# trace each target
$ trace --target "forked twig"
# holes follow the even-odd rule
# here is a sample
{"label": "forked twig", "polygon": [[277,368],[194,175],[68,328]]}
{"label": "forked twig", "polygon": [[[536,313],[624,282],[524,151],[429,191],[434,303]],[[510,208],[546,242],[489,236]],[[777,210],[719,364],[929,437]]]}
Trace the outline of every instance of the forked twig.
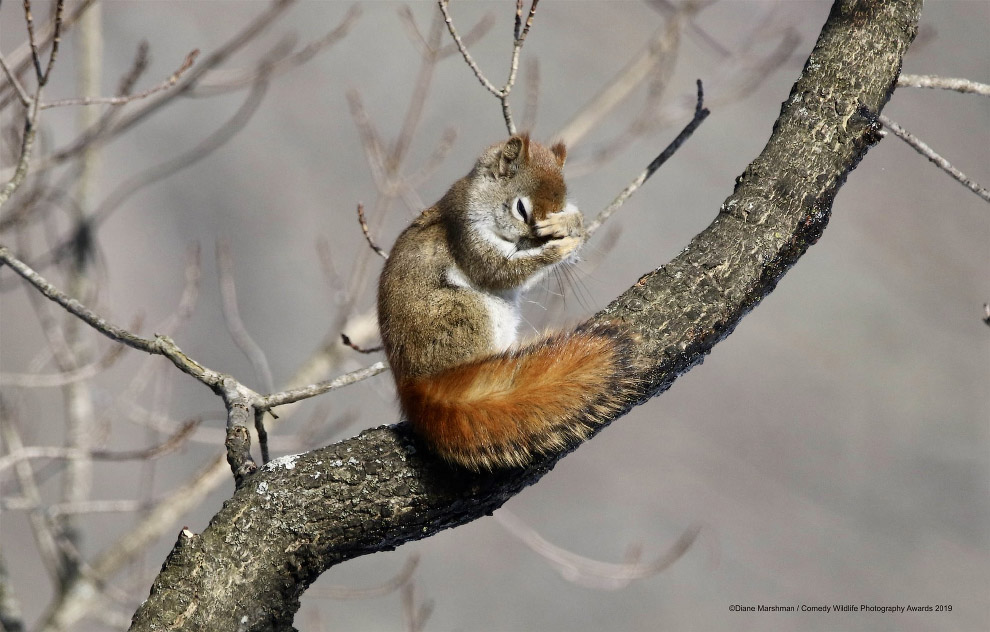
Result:
{"label": "forked twig", "polygon": [[9,66],[4,56],[0,53],[0,69],[2,69],[9,82],[14,88],[19,100],[23,106],[27,107],[31,104],[31,99],[23,86],[18,79],[16,75]]}
{"label": "forked twig", "polygon": [[506,126],[510,134],[515,134],[517,130],[512,116],[509,98],[517,77],[522,46],[531,28],[539,0],[531,0],[530,8],[524,21],[523,18],[523,0],[517,0],[516,5],[513,46],[508,77],[502,88],[498,88],[489,80],[471,55],[464,40],[459,34],[454,24],[448,8],[449,0],[438,0],[438,4],[449,32],[457,48],[475,76],[484,87],[500,101]]}
{"label": "forked twig", "polygon": [[46,67],[42,70],[40,51],[35,37],[30,0],[24,0],[25,21],[27,28],[33,63],[39,88],[44,86],[47,82],[59,50],[63,20],[64,0],[57,0],[53,24],[52,46]]}

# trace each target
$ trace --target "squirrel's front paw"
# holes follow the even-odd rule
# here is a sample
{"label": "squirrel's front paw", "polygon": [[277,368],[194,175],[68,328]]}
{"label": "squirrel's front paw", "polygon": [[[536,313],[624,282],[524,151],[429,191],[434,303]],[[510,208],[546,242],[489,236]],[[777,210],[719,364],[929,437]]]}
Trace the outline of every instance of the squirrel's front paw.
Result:
{"label": "squirrel's front paw", "polygon": [[545,251],[549,251],[553,252],[555,261],[562,261],[575,253],[582,245],[585,240],[581,237],[574,237],[571,236],[553,239],[547,242],[545,246]]}
{"label": "squirrel's front paw", "polygon": [[537,236],[543,238],[557,239],[566,238],[573,238],[583,241],[585,234],[582,215],[576,207],[569,205],[559,212],[550,214],[543,220],[536,222],[534,226]]}

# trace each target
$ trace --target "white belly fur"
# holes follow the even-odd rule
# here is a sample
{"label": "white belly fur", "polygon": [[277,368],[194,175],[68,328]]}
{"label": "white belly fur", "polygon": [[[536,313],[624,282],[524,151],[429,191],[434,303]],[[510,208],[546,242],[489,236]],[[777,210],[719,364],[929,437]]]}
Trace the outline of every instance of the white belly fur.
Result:
{"label": "white belly fur", "polygon": [[473,287],[466,275],[455,265],[447,270],[447,279],[452,285],[472,289],[482,300],[490,319],[492,334],[491,351],[495,353],[507,350],[513,346],[516,340],[518,326],[521,319],[519,307],[519,291],[508,292],[498,295],[485,292]]}

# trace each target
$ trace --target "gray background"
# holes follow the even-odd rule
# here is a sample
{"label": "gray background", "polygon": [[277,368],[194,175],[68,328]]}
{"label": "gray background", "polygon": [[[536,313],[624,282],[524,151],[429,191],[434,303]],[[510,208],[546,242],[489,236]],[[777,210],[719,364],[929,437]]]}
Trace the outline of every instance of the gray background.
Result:
{"label": "gray background", "polygon": [[[423,557],[415,576],[418,596],[435,602],[428,630],[984,630],[990,625],[989,329],[979,319],[990,294],[988,206],[892,136],[871,151],[836,199],[830,228],[773,292],[706,361],[660,397],[623,418],[506,506],[553,543],[598,560],[620,561],[629,544],[641,544],[646,560],[661,555],[691,523],[704,526],[700,539],[673,568],[616,592],[594,591],[569,583],[490,518],[390,552],[356,560],[330,571],[304,599],[296,627],[308,630],[402,630],[400,598],[343,602],[319,597],[322,584],[364,586],[385,580],[415,551]],[[100,265],[108,277],[99,308],[122,324],[143,312],[146,333],[171,312],[182,289],[182,256],[193,241],[204,245],[203,298],[177,341],[192,357],[258,387],[250,366],[230,341],[221,318],[212,244],[220,236],[232,244],[242,318],[268,356],[278,384],[318,345],[345,296],[321,273],[315,239],[327,238],[335,265],[344,277],[367,248],[353,215],[358,200],[371,204],[377,196],[344,94],[359,89],[372,119],[387,139],[399,128],[419,62],[391,2],[367,2],[351,35],[306,65],[277,77],[258,113],[240,135],[203,162],[134,196],[100,231]],[[618,242],[608,253],[597,236],[556,323],[596,310],[643,274],[669,259],[713,218],[736,177],[760,148],[828,12],[829,2],[724,2],[702,11],[695,24],[731,49],[767,19],[796,28],[803,38],[794,55],[742,101],[719,106],[686,146],[609,222]],[[522,57],[539,57],[542,77],[535,137],[548,137],[634,55],[662,23],[661,14],[640,2],[547,2],[542,3]],[[154,62],[141,86],[170,74],[190,48],[212,49],[264,7],[254,2],[112,2],[104,8],[106,91],[111,92],[141,39],[149,40]],[[499,109],[458,56],[440,63],[410,163],[425,161],[445,126],[460,132],[450,157],[417,193],[428,205],[467,170],[481,148],[505,135]],[[990,105],[985,97],[909,89],[897,92],[886,111],[979,181],[990,185]],[[990,2],[935,0],[925,6],[922,37],[905,60],[904,71],[990,80]],[[127,176],[187,149],[236,110],[241,97],[181,100],[106,149],[100,186],[104,194]],[[605,205],[677,132],[670,128],[638,140],[618,160],[569,182],[573,199],[590,215]],[[397,419],[390,380],[386,374],[312,402],[299,416],[356,414],[345,434]],[[30,619],[49,596],[22,513],[0,516],[0,542]],[[495,28],[471,50],[495,83],[505,78],[512,18],[510,2],[455,3],[452,9],[463,32],[487,11],[496,15]],[[22,373],[43,343],[21,289],[2,294],[2,370]],[[691,97],[698,76],[717,99],[727,64],[697,37],[685,37],[666,102]],[[730,605],[834,604],[951,604],[952,612],[907,615],[732,613]],[[221,429],[219,402],[197,384],[163,365],[165,410],[176,420],[199,413],[217,417],[203,425]],[[334,26],[350,5],[339,2],[304,2],[262,40],[269,45],[293,29],[305,42]],[[31,443],[59,443],[59,393],[24,392],[25,432]],[[199,440],[158,463],[151,489],[160,497],[221,448]],[[97,467],[97,498],[139,497],[133,465],[108,464]],[[85,517],[87,553],[103,549],[133,521],[131,516]],[[169,534],[122,580],[140,600],[174,538]],[[603,128],[570,151],[573,163],[586,159],[643,103],[638,93]],[[145,432],[111,417],[105,444],[120,449],[154,442]],[[3,51],[23,41],[18,5],[5,2],[0,19]],[[390,210],[376,236],[386,248],[414,213],[399,203]],[[179,523],[200,531],[231,490],[232,482]],[[141,360],[134,353],[96,384],[98,402]],[[65,52],[49,96],[73,96],[71,52]],[[57,146],[71,135],[73,115],[57,112],[46,118]],[[424,31],[436,8],[430,1],[409,4]],[[372,278],[357,293],[357,311],[373,306]],[[540,304],[553,303],[554,284],[531,295]],[[532,308],[531,323],[546,325],[541,308]],[[358,355],[342,371],[370,361]],[[517,114],[526,90],[518,86]]]}

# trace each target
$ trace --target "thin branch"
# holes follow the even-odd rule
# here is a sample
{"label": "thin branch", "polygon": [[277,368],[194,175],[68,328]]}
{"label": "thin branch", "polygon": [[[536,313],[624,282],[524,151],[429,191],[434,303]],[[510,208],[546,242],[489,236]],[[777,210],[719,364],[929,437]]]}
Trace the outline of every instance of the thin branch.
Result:
{"label": "thin branch", "polygon": [[569,147],[573,147],[591,131],[599,125],[606,115],[621,103],[651,75],[658,76],[668,75],[672,72],[680,41],[680,35],[684,19],[694,14],[698,9],[694,4],[688,3],[654,33],[648,42],[632,60],[620,71],[587,103],[572,115],[570,120],[552,136],[559,139]]}
{"label": "thin branch", "polygon": [[257,468],[250,452],[250,435],[247,422],[258,412],[264,412],[275,406],[291,403],[351,384],[385,370],[385,364],[381,362],[332,380],[262,397],[232,378],[206,368],[184,354],[168,336],[158,335],[152,340],[141,338],[109,323],[77,301],[68,297],[11,254],[7,248],[0,246],[0,260],[8,265],[45,295],[111,339],[148,353],[164,355],[179,369],[197,379],[223,398],[227,411],[227,431],[226,436],[227,460],[235,477],[235,485],[240,487]]}
{"label": "thin branch", "polygon": [[523,0],[517,0],[513,50],[512,51],[509,74],[505,84],[501,91],[500,99],[503,112],[503,116],[510,134],[516,134],[516,128],[514,124],[508,97],[515,83],[518,71],[521,52],[522,47],[532,25],[539,0],[532,0],[529,12],[521,32],[520,27],[522,15]]}
{"label": "thin branch", "polygon": [[218,239],[216,245],[216,255],[221,296],[221,308],[228,331],[237,346],[250,362],[265,392],[275,391],[274,380],[268,359],[264,351],[251,336],[240,315],[237,299],[236,283],[234,279],[232,258],[229,243],[222,239]]}
{"label": "thin branch", "polygon": [[276,407],[295,402],[327,392],[356,382],[378,374],[388,370],[385,362],[379,361],[369,366],[340,376],[332,379],[303,387],[266,395],[258,407],[267,410]]}
{"label": "thin branch", "polygon": [[88,97],[65,99],[42,103],[40,107],[44,109],[67,106],[90,105],[112,105],[117,106],[126,104],[136,100],[142,99],[175,86],[186,71],[191,68],[200,52],[197,48],[187,55],[182,64],[172,75],[157,85],[138,93],[112,97]]}
{"label": "thin branch", "polygon": [[285,11],[294,4],[296,0],[276,0],[269,5],[266,11],[259,14],[233,37],[211,53],[207,54],[185,74],[174,89],[161,93],[157,97],[143,101],[140,107],[136,108],[129,114],[118,119],[113,125],[103,129],[87,130],[68,146],[45,158],[44,163],[37,168],[49,168],[72,157],[92,142],[106,143],[112,138],[126,131],[167,104],[173,99],[191,90],[206,72],[222,63],[234,53],[245,46],[274,24],[281,13]]}
{"label": "thin branch", "polygon": [[464,59],[479,81],[490,93],[499,98],[503,96],[502,91],[495,87],[485,76],[483,72],[471,55],[453,23],[452,19],[447,6],[450,0],[438,0],[438,4],[443,16],[449,32],[457,47]]}
{"label": "thin branch", "polygon": [[922,155],[956,180],[979,196],[985,201],[990,202],[990,191],[971,179],[955,167],[947,160],[918,138],[908,132],[896,122],[880,114],[879,121],[896,135]]}
{"label": "thin branch", "polygon": [[347,35],[361,14],[361,7],[355,4],[348,11],[340,23],[332,30],[320,39],[311,42],[295,52],[276,56],[269,55],[270,59],[264,65],[253,68],[230,70],[213,70],[197,83],[193,95],[197,97],[225,92],[251,84],[262,73],[270,77],[305,63],[322,51],[330,47]]}
{"label": "thin branch", "polygon": [[36,134],[36,128],[39,110],[39,105],[41,90],[41,86],[38,86],[33,97],[31,107],[25,121],[19,158],[13,174],[8,182],[0,190],[0,208],[22,184],[28,173],[30,159]]}
{"label": "thin branch", "polygon": [[32,459],[71,459],[83,456],[96,460],[107,461],[154,460],[174,451],[188,439],[200,423],[201,419],[192,419],[184,421],[177,430],[162,443],[144,449],[125,451],[99,450],[83,450],[78,448],[55,446],[27,446],[11,452],[0,458],[0,472],[22,461]]}
{"label": "thin branch", "polygon": [[4,56],[0,52],[0,65],[9,82],[14,88],[22,105],[27,108],[31,103],[31,99],[25,89],[17,78],[15,74],[8,65]]}
{"label": "thin branch", "polygon": [[51,505],[35,504],[24,498],[5,498],[2,502],[3,510],[44,510],[53,520],[65,515],[72,515],[98,513],[129,513],[142,510],[148,507],[149,503],[145,501],[120,499],[116,500],[89,500],[69,502],[62,502]]}
{"label": "thin branch", "polygon": [[422,604],[417,607],[416,591],[414,582],[410,580],[401,586],[401,597],[403,613],[403,617],[406,625],[406,632],[422,632],[428,619],[432,612],[434,606],[432,600],[425,600]]}
{"label": "thin branch", "polygon": [[0,373],[0,385],[27,388],[48,388],[64,386],[71,383],[89,379],[103,372],[114,364],[119,358],[124,348],[116,345],[109,349],[103,357],[86,365],[72,369],[51,374]]}
{"label": "thin branch", "polygon": [[267,90],[267,81],[258,81],[235,113],[221,126],[191,149],[131,177],[109,194],[91,214],[94,225],[102,221],[134,194],[153,183],[160,181],[202,160],[227,143],[250,121],[262,101]]}
{"label": "thin branch", "polygon": [[704,106],[703,82],[698,78],[697,83],[697,98],[694,116],[678,135],[606,208],[602,210],[594,220],[587,226],[587,232],[590,237],[633,193],[640,188],[653,173],[662,166],[694,132],[711,112]]}
{"label": "thin branch", "polygon": [[[170,532],[183,516],[202,503],[208,494],[229,481],[230,469],[223,456],[218,455],[180,486],[163,498],[112,544],[99,553],[91,563],[92,571],[90,575],[79,577],[66,589],[64,597],[45,617],[44,624],[50,628],[68,629],[97,607],[91,595],[122,568],[166,533]],[[297,371],[288,384],[305,384],[323,375],[345,359],[344,349],[334,333]],[[349,320],[344,327],[350,331],[362,331],[361,338],[372,337],[377,330],[377,323],[373,314],[362,314]],[[292,412],[292,406],[281,410],[280,423],[289,418]]]}
{"label": "thin branch", "polygon": [[364,213],[364,208],[362,203],[358,203],[357,208],[357,216],[363,233],[370,247],[373,251],[384,259],[388,260],[388,253],[376,244],[372,237],[371,237]]}
{"label": "thin branch", "polygon": [[36,76],[39,83],[42,83],[45,77],[45,73],[42,69],[40,54],[36,41],[34,31],[33,18],[30,0],[24,0],[23,4],[25,15],[25,20],[33,63]]}
{"label": "thin branch", "polygon": [[419,169],[414,173],[406,176],[407,188],[411,190],[417,188],[429,180],[444,161],[452,148],[457,136],[457,129],[453,127],[447,127],[443,132],[434,150]]}
{"label": "thin branch", "polygon": [[54,301],[104,335],[112,340],[147,353],[165,356],[178,368],[215,390],[222,379],[220,374],[207,368],[185,355],[168,336],[158,335],[153,339],[142,338],[110,323],[82,304],[77,300],[69,297],[12,254],[7,247],[0,246],[0,261],[6,264],[50,300]]}
{"label": "thin branch", "polygon": [[397,10],[397,14],[404,29],[410,41],[423,57],[431,54],[434,52],[422,33],[419,29],[412,11],[408,5],[401,5]]}
{"label": "thin branch", "polygon": [[[8,58],[13,73],[18,76],[25,72],[32,63],[33,59],[31,52],[30,41],[24,43],[14,51]],[[78,20],[97,0],[81,0],[73,3],[69,15],[63,17],[60,32],[66,30]],[[36,45],[39,49],[49,45],[55,33],[55,24],[47,22],[38,34]],[[2,94],[7,86],[0,83],[0,109],[4,108],[9,102],[9,95]]]}
{"label": "thin branch", "polygon": [[40,55],[34,32],[30,0],[24,0],[24,11],[33,61],[39,87],[46,85],[59,50],[63,20],[64,0],[57,0],[54,11],[52,45],[47,64],[43,72],[41,66]]}
{"label": "thin branch", "polygon": [[930,75],[901,74],[898,79],[897,87],[907,87],[950,90],[962,93],[970,93],[985,96],[990,96],[990,84],[982,83],[964,78],[953,78]]}
{"label": "thin branch", "polygon": [[517,0],[513,43],[508,78],[501,89],[497,88],[484,74],[480,67],[470,54],[466,38],[461,38],[454,24],[448,8],[449,0],[438,0],[438,4],[449,32],[457,49],[481,84],[500,101],[506,126],[510,134],[515,134],[516,130],[511,111],[509,96],[515,83],[518,72],[521,49],[532,25],[539,0],[532,0],[525,22],[523,22],[523,0]]}
{"label": "thin branch", "polygon": [[346,94],[347,101],[353,122],[359,134],[372,177],[380,191],[389,187],[389,177],[386,172],[386,161],[384,145],[379,134],[372,121],[363,103],[360,92],[355,89],[349,89]]}
{"label": "thin branch", "polygon": [[[62,537],[58,532],[57,526],[40,510],[32,510],[29,514],[32,533],[43,564],[50,577],[59,584],[65,575],[67,563],[60,551],[57,541]],[[16,452],[24,449],[23,441],[5,401],[0,396],[0,415],[5,421],[0,426],[0,435],[11,452]],[[19,462],[14,469],[23,495],[38,506],[41,502],[41,495],[31,463]]]}
{"label": "thin branch", "polygon": [[512,513],[503,508],[492,516],[512,535],[555,567],[564,579],[586,587],[602,590],[618,590],[624,588],[634,581],[652,577],[664,571],[684,555],[694,542],[700,532],[700,526],[692,526],[683,533],[673,546],[655,560],[646,564],[633,561],[622,563],[609,563],[591,559],[577,554],[555,545],[545,539],[534,529]]}

